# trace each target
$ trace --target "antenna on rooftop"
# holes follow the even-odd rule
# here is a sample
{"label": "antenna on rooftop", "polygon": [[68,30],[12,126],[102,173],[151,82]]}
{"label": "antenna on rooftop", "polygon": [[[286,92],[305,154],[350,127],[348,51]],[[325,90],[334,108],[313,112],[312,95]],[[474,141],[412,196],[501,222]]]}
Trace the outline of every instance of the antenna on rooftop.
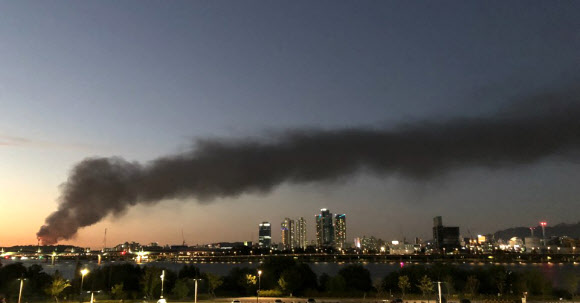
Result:
{"label": "antenna on rooftop", "polygon": [[105,228],[104,235],[104,243],[103,252],[107,251],[106,250],[106,246],[107,234],[107,228]]}
{"label": "antenna on rooftop", "polygon": [[184,236],[183,227],[181,230],[182,238],[183,242],[182,243],[183,246],[186,246],[186,244]]}

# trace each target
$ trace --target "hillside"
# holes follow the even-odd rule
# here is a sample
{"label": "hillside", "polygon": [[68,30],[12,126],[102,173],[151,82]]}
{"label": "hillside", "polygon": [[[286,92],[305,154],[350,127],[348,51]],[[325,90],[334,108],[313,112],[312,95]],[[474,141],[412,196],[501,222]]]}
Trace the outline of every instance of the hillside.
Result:
{"label": "hillside", "polygon": [[[552,226],[546,226],[546,237],[549,238],[553,236],[567,236],[573,238],[580,238],[580,222],[572,224],[562,223]],[[521,238],[528,237],[531,235],[529,227],[516,227],[512,228],[506,229],[494,233],[495,239],[499,239],[508,240],[512,237],[519,237]],[[541,226],[535,226],[534,235],[537,237],[541,237],[542,232],[541,230]]]}

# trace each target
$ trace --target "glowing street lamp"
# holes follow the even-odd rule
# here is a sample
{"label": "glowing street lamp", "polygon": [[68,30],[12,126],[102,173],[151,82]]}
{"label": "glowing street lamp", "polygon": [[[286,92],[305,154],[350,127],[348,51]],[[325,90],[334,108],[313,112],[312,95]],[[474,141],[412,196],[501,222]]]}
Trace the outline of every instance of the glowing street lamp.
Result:
{"label": "glowing street lamp", "polygon": [[262,270],[258,270],[258,278],[259,282],[258,283],[259,287],[258,285],[257,298],[257,303],[259,302],[259,295],[261,288],[261,278]]}
{"label": "glowing street lamp", "polygon": [[83,288],[84,278],[89,272],[89,270],[85,268],[80,271],[81,275],[80,295],[79,302],[82,303],[83,295]]}
{"label": "glowing street lamp", "polygon": [[197,295],[198,285],[198,281],[200,281],[203,279],[193,279],[195,282],[195,292],[194,303],[197,303]]}
{"label": "glowing street lamp", "polygon": [[20,288],[19,292],[18,303],[21,303],[22,292],[23,288],[24,280],[26,280],[25,278],[21,278],[19,279],[20,281]]}
{"label": "glowing street lamp", "polygon": [[160,299],[163,299],[163,294],[164,284],[165,270],[162,270],[162,275],[160,276],[161,280],[161,294]]}

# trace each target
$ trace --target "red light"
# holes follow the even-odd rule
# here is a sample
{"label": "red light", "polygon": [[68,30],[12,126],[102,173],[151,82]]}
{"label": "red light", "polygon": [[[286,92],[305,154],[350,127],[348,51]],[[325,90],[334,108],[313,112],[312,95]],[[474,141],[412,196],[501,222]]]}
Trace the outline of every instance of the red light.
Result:
{"label": "red light", "polygon": [[404,266],[404,262],[400,262],[400,267],[403,268]]}
{"label": "red light", "polygon": [[5,259],[9,259],[9,258],[8,254],[6,257],[5,255]]}
{"label": "red light", "polygon": [[542,226],[546,226],[547,224],[547,222],[540,222],[541,227]]}
{"label": "red light", "polygon": [[126,251],[124,251],[120,254],[125,255],[126,255]]}

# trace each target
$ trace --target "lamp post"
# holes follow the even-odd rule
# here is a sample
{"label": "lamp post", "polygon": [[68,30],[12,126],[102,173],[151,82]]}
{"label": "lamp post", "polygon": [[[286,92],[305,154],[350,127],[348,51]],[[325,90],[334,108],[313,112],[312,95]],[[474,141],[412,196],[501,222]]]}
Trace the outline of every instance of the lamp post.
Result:
{"label": "lamp post", "polygon": [[198,282],[199,281],[203,280],[201,279],[193,279],[195,282],[195,286],[194,299],[194,303],[197,303]]}
{"label": "lamp post", "polygon": [[83,288],[84,278],[89,272],[89,270],[85,268],[80,271],[81,275],[80,295],[79,302],[82,303],[83,295]]}
{"label": "lamp post", "polygon": [[163,299],[164,282],[165,272],[165,270],[162,270],[162,275],[160,276],[161,280],[161,294],[160,299]]}
{"label": "lamp post", "polygon": [[26,280],[25,278],[21,278],[19,279],[20,281],[20,287],[19,292],[18,303],[21,303],[21,299],[22,295],[23,287],[24,280]]}
{"label": "lamp post", "polygon": [[261,278],[262,270],[258,270],[258,278],[259,282],[258,283],[259,287],[258,285],[257,298],[257,303],[259,302],[259,296],[261,288]]}

